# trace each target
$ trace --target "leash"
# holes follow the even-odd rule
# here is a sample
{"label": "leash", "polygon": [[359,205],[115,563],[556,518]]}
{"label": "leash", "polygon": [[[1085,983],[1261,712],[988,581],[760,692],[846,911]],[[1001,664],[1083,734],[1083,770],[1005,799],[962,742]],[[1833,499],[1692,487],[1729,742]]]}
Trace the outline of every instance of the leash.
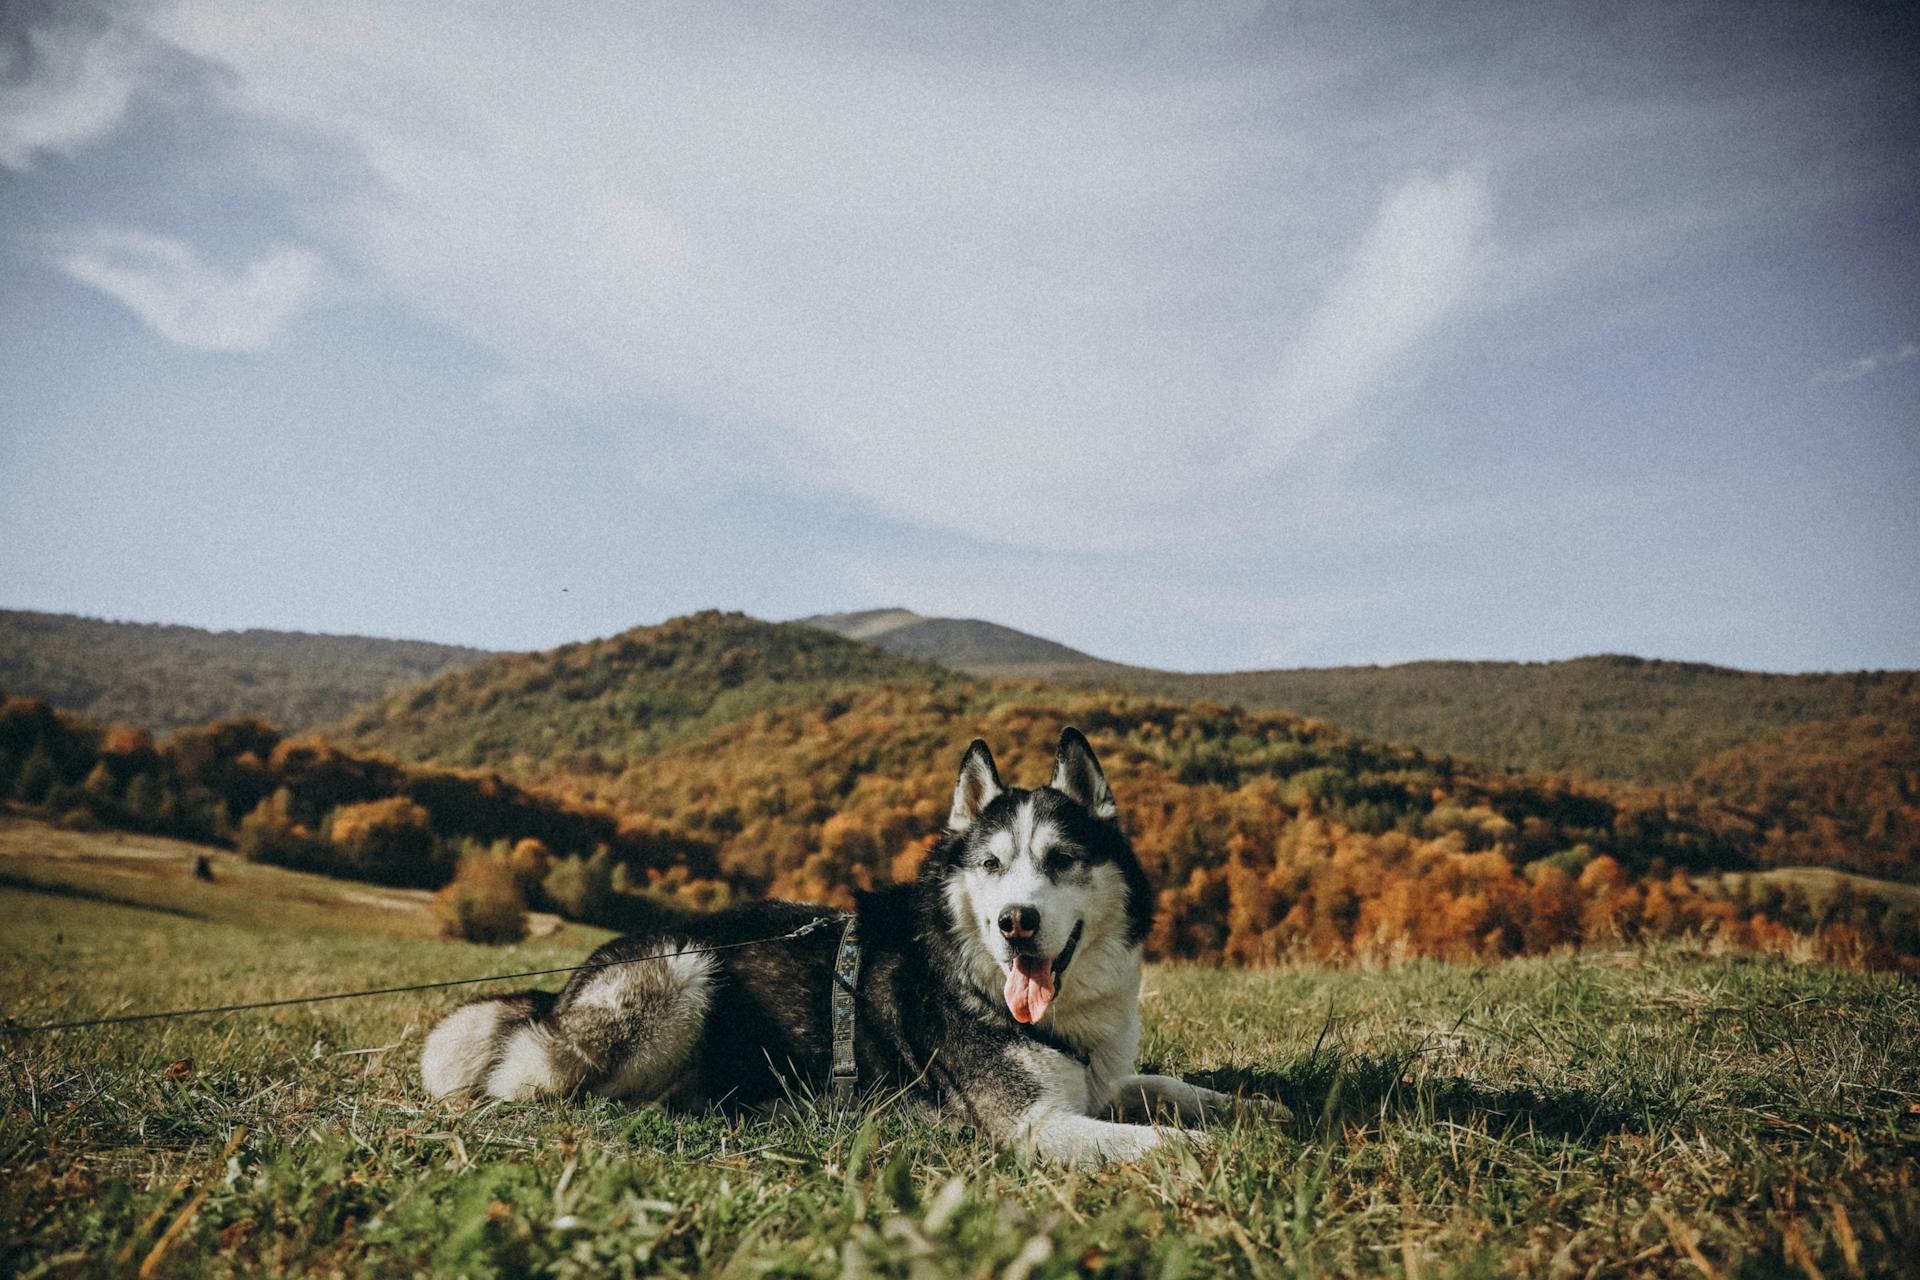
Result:
{"label": "leash", "polygon": [[[400,986],[222,1005],[147,1012],[41,1024],[18,1024],[10,1018],[0,1019],[0,1035],[17,1035],[175,1019],[425,991],[461,986],[592,971],[683,956],[717,953],[798,939],[844,919],[843,948],[853,935],[853,917],[834,914],[816,918],[783,934],[625,959]],[[839,1056],[839,1018],[841,991],[837,980],[834,993],[836,1088]],[[847,1058],[851,1065],[851,990],[849,986],[847,1025]],[[852,960],[857,973],[858,954],[856,941]]]}
{"label": "leash", "polygon": [[833,1035],[830,1078],[834,1098],[843,1106],[852,1103],[857,1073],[855,1054],[856,998],[860,963],[860,947],[857,928],[857,916],[849,914],[846,920],[836,955],[831,994]]}

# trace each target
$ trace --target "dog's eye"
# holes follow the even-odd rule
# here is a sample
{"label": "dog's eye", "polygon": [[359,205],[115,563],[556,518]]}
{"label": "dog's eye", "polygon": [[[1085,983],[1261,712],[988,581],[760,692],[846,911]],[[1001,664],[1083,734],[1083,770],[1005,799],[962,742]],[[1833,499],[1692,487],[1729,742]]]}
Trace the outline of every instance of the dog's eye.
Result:
{"label": "dog's eye", "polygon": [[1045,866],[1048,871],[1056,874],[1064,872],[1072,867],[1076,860],[1072,854],[1060,849],[1055,849],[1048,852],[1045,861]]}
{"label": "dog's eye", "polygon": [[1001,862],[997,857],[989,856],[982,860],[981,864],[981,868],[990,873],[997,873],[1001,868]]}

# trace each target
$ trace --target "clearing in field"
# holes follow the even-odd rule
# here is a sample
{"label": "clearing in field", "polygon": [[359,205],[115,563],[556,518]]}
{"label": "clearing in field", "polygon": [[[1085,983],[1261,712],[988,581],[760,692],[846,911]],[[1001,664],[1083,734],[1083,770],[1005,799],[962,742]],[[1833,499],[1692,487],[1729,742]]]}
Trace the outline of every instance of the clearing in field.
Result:
{"label": "clearing in field", "polygon": [[[1158,966],[1147,977],[1148,1067],[1279,1095],[1300,1120],[1217,1129],[1218,1152],[1076,1174],[1034,1166],[899,1108],[803,1104],[771,1120],[682,1117],[606,1104],[431,1105],[414,1074],[421,1035],[463,992],[405,996],[187,1021],[6,1038],[0,1145],[0,1274],[447,1274],[1013,1275],[1871,1275],[1907,1272],[1920,1252],[1920,1002],[1907,979],[1667,948],[1464,965],[1420,963],[1385,971],[1304,967],[1254,973]],[[431,941],[419,901],[343,902],[337,882],[220,860],[211,884],[192,879],[165,841],[144,872],[88,836],[53,845],[15,830],[0,845],[0,1006],[18,1023],[439,979],[576,962],[602,934],[572,924],[514,948]]]}

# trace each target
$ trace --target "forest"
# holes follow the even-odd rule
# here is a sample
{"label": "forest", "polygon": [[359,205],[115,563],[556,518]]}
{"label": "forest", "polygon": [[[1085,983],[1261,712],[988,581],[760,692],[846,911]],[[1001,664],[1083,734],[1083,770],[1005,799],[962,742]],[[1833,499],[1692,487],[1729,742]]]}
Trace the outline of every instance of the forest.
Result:
{"label": "forest", "polygon": [[1495,766],[1656,785],[1687,783],[1713,756],[1807,726],[1811,737],[1846,732],[1840,722],[1866,715],[1912,724],[1920,722],[1920,673],[1897,671],[1783,675],[1620,655],[1600,655],[1557,662],[1418,662],[1386,667],[1352,667],[1189,675],[1125,668],[1072,677],[1079,684],[1119,687],[1181,701],[1203,699],[1314,716],[1369,736],[1410,743]]}
{"label": "forest", "polygon": [[387,692],[417,684],[486,656],[481,650],[427,642],[261,630],[218,632],[195,627],[117,622],[59,614],[0,609],[0,688],[35,697],[101,722],[135,725],[157,734],[220,719],[254,716],[295,732],[340,718],[356,707]]}
{"label": "forest", "polygon": [[1405,743],[1494,766],[1652,784],[1687,784],[1705,761],[1721,752],[1807,725],[1870,715],[1912,724],[1920,720],[1920,673],[1903,671],[1779,674],[1611,653],[1556,661],[1419,661],[1389,665],[1183,673],[1114,663],[998,624],[967,619],[922,617],[902,608],[812,616],[805,623],[985,678],[1038,678],[1092,688],[1114,688],[1180,702],[1206,701],[1311,716],[1370,737]]}
{"label": "forest", "polygon": [[709,613],[550,653],[496,658],[387,700],[334,727],[339,739],[289,738],[255,720],[184,728],[158,742],[138,729],[101,726],[24,698],[0,711],[0,790],[55,818],[229,842],[250,857],[360,878],[453,889],[478,904],[491,892],[609,925],[764,893],[845,903],[854,889],[910,875],[944,815],[960,748],[975,735],[992,742],[1008,781],[1041,782],[1061,724],[1079,724],[1100,751],[1136,847],[1160,891],[1153,955],[1255,965],[1301,956],[1375,960],[1414,955],[1490,957],[1637,938],[1691,935],[1738,947],[1797,949],[1865,964],[1912,966],[1920,956],[1920,899],[1904,885],[1845,880],[1846,892],[1821,893],[1769,869],[1812,865],[1916,879],[1915,743],[1909,726],[1867,718],[1824,759],[1804,744],[1723,754],[1712,765],[1726,795],[1506,771],[1359,737],[1299,716],[1023,682],[975,681],[802,627]]}
{"label": "forest", "polygon": [[[985,678],[1036,678],[1093,689],[1110,688],[1181,703],[1204,701],[1309,716],[1360,734],[1501,768],[1714,791],[1726,776],[1718,757],[1750,745],[1765,755],[1819,743],[1828,766],[1844,757],[1849,722],[1871,717],[1897,729],[1920,724],[1920,673],[1905,671],[1783,675],[1611,654],[1551,662],[1425,661],[1398,665],[1189,674],[1123,666],[996,624],[886,610],[809,618],[807,626],[858,631],[873,617],[906,620],[863,643],[824,653],[776,637],[748,618],[723,625],[733,639],[708,655],[731,665],[688,672],[685,652],[671,659],[683,690],[650,684],[647,705],[619,702],[631,678],[593,668],[623,661],[621,647],[648,646],[659,628],[644,628],[542,654],[502,654],[421,642],[267,631],[224,632],[0,610],[0,687],[106,723],[127,723],[159,733],[216,720],[252,715],[296,734],[320,728],[377,745],[386,737],[401,754],[478,766],[536,739],[517,707],[540,707],[543,682],[627,717],[594,726],[582,750],[607,755],[724,722],[742,709],[796,700],[810,678],[815,692],[884,676],[924,679],[938,669]],[[424,682],[461,668],[473,668],[470,681]],[[789,669],[795,661],[829,664],[809,677]],[[1765,744],[1792,731],[1794,747]],[[473,703],[492,703],[484,718]]]}
{"label": "forest", "polygon": [[373,883],[436,889],[455,881],[468,864],[481,875],[496,861],[517,868],[510,890],[518,916],[530,905],[589,922],[629,927],[672,907],[701,908],[726,899],[711,844],[633,816],[623,817],[534,793],[483,772],[401,766],[313,739],[289,739],[257,719],[230,720],[179,730],[158,743],[142,729],[99,725],[34,699],[0,697],[0,793],[22,809],[78,829],[115,829],[157,834],[233,848],[250,860]]}

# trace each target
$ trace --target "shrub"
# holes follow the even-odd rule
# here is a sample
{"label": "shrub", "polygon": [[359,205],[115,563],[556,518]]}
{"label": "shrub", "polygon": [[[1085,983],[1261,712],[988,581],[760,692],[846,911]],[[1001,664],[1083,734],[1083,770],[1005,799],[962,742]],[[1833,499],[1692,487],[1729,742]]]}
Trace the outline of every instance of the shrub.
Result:
{"label": "shrub", "polygon": [[285,787],[264,798],[242,819],[235,834],[236,849],[247,860],[296,869],[326,872],[333,869],[334,851],[291,817],[291,795]]}
{"label": "shrub", "polygon": [[339,874],[389,884],[430,887],[444,883],[445,869],[426,808],[405,797],[395,797],[344,806],[333,811],[327,834],[340,855]]}
{"label": "shrub", "polygon": [[433,909],[447,936],[485,944],[502,944],[520,941],[527,935],[527,905],[513,868],[502,858],[482,854],[462,861],[454,879],[440,890],[433,899]]}
{"label": "shrub", "polygon": [[538,839],[529,837],[520,840],[512,846],[508,861],[524,893],[531,895],[539,890],[551,867],[552,857],[546,845]]}
{"label": "shrub", "polygon": [[1577,878],[1594,858],[1594,852],[1590,845],[1582,843],[1539,858],[1527,866],[1526,871],[1530,878],[1535,877],[1549,869],[1556,870]]}
{"label": "shrub", "polygon": [[603,851],[590,858],[572,856],[555,860],[543,883],[543,891],[559,913],[569,919],[589,923],[604,922],[616,904],[612,881],[614,863]]}

